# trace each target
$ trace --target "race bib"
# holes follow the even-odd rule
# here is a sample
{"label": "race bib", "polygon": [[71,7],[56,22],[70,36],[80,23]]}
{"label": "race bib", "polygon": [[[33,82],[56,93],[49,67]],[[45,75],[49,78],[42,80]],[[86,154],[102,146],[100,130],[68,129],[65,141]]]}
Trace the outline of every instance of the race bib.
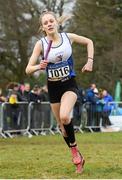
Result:
{"label": "race bib", "polygon": [[69,65],[67,61],[61,61],[61,62],[53,64],[49,64],[48,67],[48,79],[55,80],[63,79],[64,78],[70,75],[70,69]]}

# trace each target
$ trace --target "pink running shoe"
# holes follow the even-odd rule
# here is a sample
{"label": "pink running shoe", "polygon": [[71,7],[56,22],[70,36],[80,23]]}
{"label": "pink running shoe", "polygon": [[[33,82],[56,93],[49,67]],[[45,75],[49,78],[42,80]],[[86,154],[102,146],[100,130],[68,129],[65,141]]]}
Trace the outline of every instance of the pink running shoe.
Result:
{"label": "pink running shoe", "polygon": [[72,160],[73,162],[76,166],[76,173],[82,173],[83,172],[83,168],[85,161],[85,160],[78,150],[78,148],[76,147],[71,147],[71,151],[73,159]]}
{"label": "pink running shoe", "polygon": [[85,163],[85,159],[81,156],[81,162],[80,163],[76,165],[76,173],[82,173],[83,172],[83,168]]}

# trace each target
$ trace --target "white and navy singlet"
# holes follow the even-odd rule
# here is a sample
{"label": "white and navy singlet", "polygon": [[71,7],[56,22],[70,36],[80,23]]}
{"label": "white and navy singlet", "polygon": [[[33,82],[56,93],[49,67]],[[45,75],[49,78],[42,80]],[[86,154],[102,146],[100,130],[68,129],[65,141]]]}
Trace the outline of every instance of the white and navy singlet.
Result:
{"label": "white and navy singlet", "polygon": [[[71,43],[66,33],[62,32],[64,33],[60,33],[61,39],[61,43],[57,46],[52,46],[50,51],[48,55],[48,62],[49,62],[46,69],[47,75],[48,82],[49,81],[54,81],[65,80],[69,78],[75,77],[74,67],[72,55],[72,50]],[[44,57],[49,43],[47,37],[45,37],[41,38],[41,39],[43,50],[43,55]]]}

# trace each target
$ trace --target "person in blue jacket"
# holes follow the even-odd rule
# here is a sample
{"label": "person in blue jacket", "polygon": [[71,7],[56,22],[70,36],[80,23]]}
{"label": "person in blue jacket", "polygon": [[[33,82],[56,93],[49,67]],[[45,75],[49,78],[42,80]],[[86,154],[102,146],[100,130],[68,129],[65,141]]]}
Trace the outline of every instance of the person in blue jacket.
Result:
{"label": "person in blue jacket", "polygon": [[86,91],[86,102],[87,116],[87,126],[94,126],[95,124],[95,120],[96,116],[95,118],[96,107],[96,103],[98,99],[98,98],[95,92],[94,91],[93,87],[91,85],[90,88],[89,87]]}
{"label": "person in blue jacket", "polygon": [[103,120],[103,124],[104,126],[111,125],[109,118],[109,116],[114,105],[112,102],[114,101],[112,96],[110,95],[106,89],[104,89],[102,93],[103,97],[103,105],[104,103],[103,110],[103,114],[102,112]]}

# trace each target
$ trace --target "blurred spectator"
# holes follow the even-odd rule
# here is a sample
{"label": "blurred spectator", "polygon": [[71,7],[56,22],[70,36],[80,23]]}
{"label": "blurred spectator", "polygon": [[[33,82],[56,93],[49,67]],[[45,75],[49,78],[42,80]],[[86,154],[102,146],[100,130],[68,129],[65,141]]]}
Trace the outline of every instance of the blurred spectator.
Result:
{"label": "blurred spectator", "polygon": [[25,88],[24,84],[20,84],[20,91],[22,95],[23,93]]}
{"label": "blurred spectator", "polygon": [[90,126],[94,126],[95,124],[95,116],[96,114],[95,115],[96,111],[96,103],[98,99],[98,95],[97,90],[95,93],[94,91],[94,87],[95,87],[92,83],[90,87],[90,88],[86,90],[86,102],[87,116],[87,125]]}
{"label": "blurred spectator", "polygon": [[98,92],[99,94],[97,87],[96,89],[96,85],[95,84],[91,84],[90,86],[91,87],[87,89],[86,92],[86,97],[85,97],[87,102],[89,102],[93,104],[96,104],[96,99],[97,101],[96,97],[98,97]]}
{"label": "blurred spectator", "polygon": [[17,83],[16,83],[13,88],[13,92],[17,95],[17,99],[19,102],[24,100],[23,99],[21,92],[20,87],[21,86]]}
{"label": "blurred spectator", "polygon": [[12,91],[12,92],[9,98],[9,103],[13,105],[15,105],[18,101],[18,100],[17,96],[16,91]]}
{"label": "blurred spectator", "polygon": [[97,96],[96,109],[96,120],[95,124],[96,126],[100,126],[102,124],[100,124],[102,119],[102,115],[103,111],[104,103],[102,92],[102,89],[99,89],[99,92]]}
{"label": "blurred spectator", "polygon": [[95,83],[92,83],[91,86],[91,88],[95,94],[96,95],[100,92],[98,90]]}
{"label": "blurred spectator", "polygon": [[9,82],[6,88],[7,90],[7,101],[9,101],[9,98],[12,93],[13,89],[15,83],[14,82],[10,82],[10,84]]}
{"label": "blurred spectator", "polygon": [[80,87],[78,87],[78,96],[77,100],[80,104],[84,104],[86,102],[85,91],[85,90]]}
{"label": "blurred spectator", "polygon": [[83,103],[87,102],[86,101],[85,97],[85,93],[83,89],[79,87],[78,90],[78,97],[73,110],[73,121],[75,125],[79,125],[81,122],[82,111],[82,107]]}
{"label": "blurred spectator", "polygon": [[19,107],[17,103],[18,101],[18,97],[19,97],[17,93],[18,88],[16,87],[12,89],[14,90],[12,91],[10,96],[9,97],[8,101],[10,104],[9,108],[9,112],[8,116],[10,119],[10,128],[17,130],[19,128],[18,123],[19,111]]}
{"label": "blurred spectator", "polygon": [[31,88],[29,83],[24,83],[23,91],[22,96],[23,96],[23,100],[27,102],[29,101],[29,95]]}
{"label": "blurred spectator", "polygon": [[107,92],[108,91],[104,89],[102,94],[103,96],[103,100],[104,104],[103,109],[103,124],[104,126],[111,125],[109,118],[109,116],[111,112],[113,105],[111,102],[113,102],[113,97]]}
{"label": "blurred spectator", "polygon": [[2,102],[6,102],[7,100],[7,98],[3,95],[2,88],[0,88],[0,104]]}
{"label": "blurred spectator", "polygon": [[16,94],[18,102],[19,101],[23,101],[23,100],[20,89],[20,85],[19,84],[15,82],[12,82],[8,84],[7,88],[8,92],[7,96],[8,102],[11,95],[11,94],[15,93],[13,94]]}
{"label": "blurred spectator", "polygon": [[44,85],[41,90],[41,95],[40,93],[42,101],[44,101],[48,102],[49,100],[48,93],[48,89],[46,85]]}
{"label": "blurred spectator", "polygon": [[108,90],[103,90],[103,94],[102,92],[103,96],[104,104],[105,104],[103,108],[103,111],[106,111],[104,112],[109,111],[110,112],[112,108],[112,104],[110,105],[109,103],[114,101],[112,96],[106,91]]}
{"label": "blurred spectator", "polygon": [[42,101],[40,93],[41,92],[41,88],[37,85],[35,85],[29,94],[29,98],[28,96],[29,100],[29,102],[34,102],[38,103]]}

